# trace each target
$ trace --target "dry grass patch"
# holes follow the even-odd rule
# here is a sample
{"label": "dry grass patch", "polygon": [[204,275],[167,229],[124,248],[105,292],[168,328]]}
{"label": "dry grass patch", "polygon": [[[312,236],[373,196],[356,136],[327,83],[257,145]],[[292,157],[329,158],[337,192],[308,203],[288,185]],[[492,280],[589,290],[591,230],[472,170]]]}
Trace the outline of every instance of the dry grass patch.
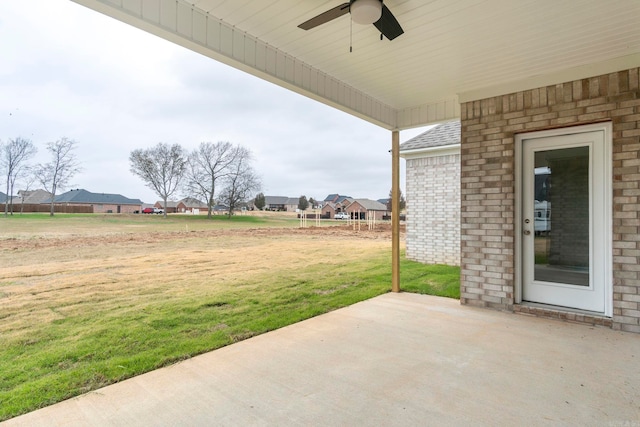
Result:
{"label": "dry grass patch", "polygon": [[[269,218],[249,217],[209,221],[202,217],[116,216],[66,216],[50,218],[42,215],[0,219],[0,421],[100,387],[277,328],[387,292],[391,281],[389,226],[359,231],[332,221],[331,227],[296,229],[297,221],[274,216]],[[403,289],[455,297],[459,292],[458,269],[442,266],[433,267],[401,260]]]}

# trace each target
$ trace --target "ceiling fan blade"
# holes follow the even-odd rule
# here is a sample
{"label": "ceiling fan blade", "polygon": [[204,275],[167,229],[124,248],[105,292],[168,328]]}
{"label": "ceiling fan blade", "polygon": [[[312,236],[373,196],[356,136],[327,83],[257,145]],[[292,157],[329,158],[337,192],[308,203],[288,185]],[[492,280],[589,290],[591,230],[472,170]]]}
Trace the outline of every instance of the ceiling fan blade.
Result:
{"label": "ceiling fan blade", "polygon": [[404,33],[404,31],[394,16],[388,8],[383,4],[382,7],[382,14],[380,19],[373,24],[388,40],[392,40]]}
{"label": "ceiling fan blade", "polygon": [[304,30],[308,30],[315,27],[323,24],[346,14],[349,13],[349,7],[350,3],[348,2],[335,7],[312,18],[297,26]]}

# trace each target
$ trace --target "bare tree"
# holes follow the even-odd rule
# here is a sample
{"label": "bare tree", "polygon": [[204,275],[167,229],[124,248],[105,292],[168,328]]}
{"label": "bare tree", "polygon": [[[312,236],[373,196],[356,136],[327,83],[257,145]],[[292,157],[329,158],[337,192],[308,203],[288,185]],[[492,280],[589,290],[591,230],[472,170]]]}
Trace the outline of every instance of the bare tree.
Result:
{"label": "bare tree", "polygon": [[238,147],[236,157],[231,167],[230,172],[224,179],[226,186],[222,192],[221,201],[229,206],[229,218],[239,204],[249,199],[251,194],[260,190],[261,184],[260,179],[251,165],[251,152],[247,149],[243,147]]}
{"label": "bare tree", "polygon": [[[26,185],[31,186],[35,180],[34,171],[33,166],[29,165],[22,165],[17,168],[16,172],[11,179],[10,186],[12,195],[16,186],[16,182],[20,181],[26,183]],[[14,211],[14,198],[12,197],[9,209],[10,214],[13,215]],[[22,215],[24,206],[22,202],[20,212]],[[25,199],[22,196],[21,199]],[[20,193],[20,191],[17,192]]]}
{"label": "bare tree", "polygon": [[207,142],[202,142],[199,147],[191,153],[188,159],[188,165],[185,176],[185,186],[184,191],[188,194],[205,200],[208,207],[208,217],[211,218],[218,182],[230,173],[231,167],[239,151],[238,147],[234,147],[230,142],[219,142],[215,143]]}
{"label": "bare tree", "polygon": [[54,201],[58,189],[62,190],[68,185],[72,177],[81,170],[74,151],[78,142],[74,140],[64,137],[59,140],[47,143],[47,149],[51,156],[51,161],[47,163],[37,165],[35,171],[36,178],[51,195],[50,204],[50,216],[54,216]]}
{"label": "bare tree", "polygon": [[130,171],[142,179],[148,187],[154,191],[163,200],[164,216],[167,217],[167,201],[177,190],[183,178],[185,171],[187,162],[184,150],[179,144],[170,145],[162,142],[153,147],[148,149],[139,149],[133,150],[130,154]]}
{"label": "bare tree", "polygon": [[[18,177],[26,169],[26,162],[36,154],[37,149],[30,140],[19,137],[14,139],[10,139],[6,144],[0,144],[0,164],[6,173],[6,187],[7,199],[5,203],[4,215],[7,216],[10,210],[13,215],[13,196],[15,182]],[[11,204],[11,209],[8,208]]]}
{"label": "bare tree", "polygon": [[23,190],[19,191],[20,195],[20,214],[23,214],[24,210],[24,201],[26,196],[30,191],[33,185],[37,180],[33,167],[26,167],[23,171],[23,178],[22,182],[24,187]]}

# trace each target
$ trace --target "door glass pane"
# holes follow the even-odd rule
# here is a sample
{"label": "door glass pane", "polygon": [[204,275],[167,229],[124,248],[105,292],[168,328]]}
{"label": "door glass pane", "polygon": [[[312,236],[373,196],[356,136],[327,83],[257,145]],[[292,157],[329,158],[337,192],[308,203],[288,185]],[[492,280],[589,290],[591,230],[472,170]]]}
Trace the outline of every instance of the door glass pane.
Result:
{"label": "door glass pane", "polygon": [[589,146],[543,151],[535,152],[534,227],[535,232],[534,269],[534,280],[583,286],[589,286],[590,241],[589,198]]}

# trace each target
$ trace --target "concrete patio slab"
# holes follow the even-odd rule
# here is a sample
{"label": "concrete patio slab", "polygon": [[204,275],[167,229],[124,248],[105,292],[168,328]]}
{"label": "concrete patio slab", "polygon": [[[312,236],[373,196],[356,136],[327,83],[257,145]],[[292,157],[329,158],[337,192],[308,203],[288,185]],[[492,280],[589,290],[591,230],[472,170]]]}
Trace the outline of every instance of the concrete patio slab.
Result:
{"label": "concrete patio slab", "polygon": [[135,426],[358,425],[395,426],[426,425],[529,425],[640,426],[640,336],[596,327],[460,306],[457,300],[403,293],[387,294],[160,369],[7,421],[2,426]]}

